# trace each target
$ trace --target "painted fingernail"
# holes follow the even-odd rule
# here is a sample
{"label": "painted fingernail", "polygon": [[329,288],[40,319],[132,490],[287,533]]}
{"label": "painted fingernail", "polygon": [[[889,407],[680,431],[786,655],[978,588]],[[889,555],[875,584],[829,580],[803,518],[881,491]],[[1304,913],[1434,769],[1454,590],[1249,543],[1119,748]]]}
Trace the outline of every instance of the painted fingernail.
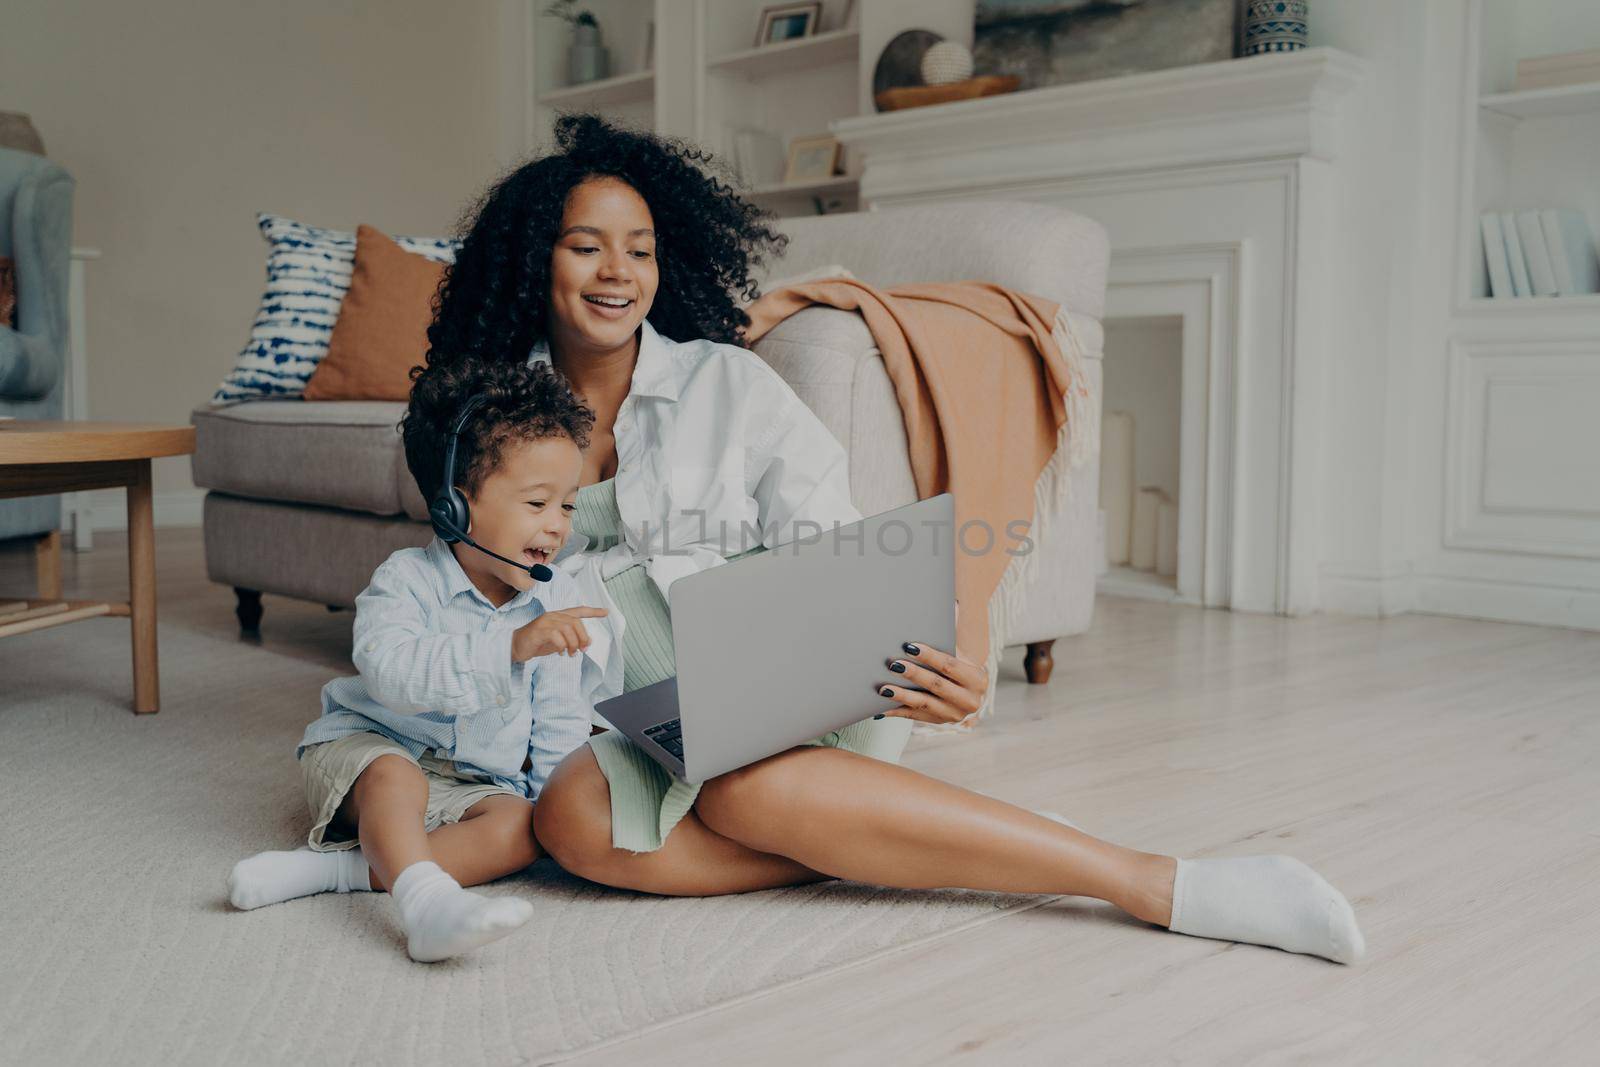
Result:
{"label": "painted fingernail", "polygon": [[881,713],[873,715],[873,720],[879,720],[884,719],[885,715]]}
{"label": "painted fingernail", "polygon": [[906,669],[904,663],[897,661],[891,661],[888,666],[890,670],[896,673],[905,673]]}
{"label": "painted fingernail", "polygon": [[880,695],[887,698],[892,698],[894,694],[892,688],[885,686],[880,689]]}
{"label": "painted fingernail", "polygon": [[921,650],[915,643],[906,642],[902,646],[906,653],[913,656],[920,655]]}

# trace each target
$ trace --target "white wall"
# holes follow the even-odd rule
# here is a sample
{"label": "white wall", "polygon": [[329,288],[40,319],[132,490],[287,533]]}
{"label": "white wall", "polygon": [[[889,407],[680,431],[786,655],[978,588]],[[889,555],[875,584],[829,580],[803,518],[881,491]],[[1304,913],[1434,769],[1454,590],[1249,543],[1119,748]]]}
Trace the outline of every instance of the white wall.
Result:
{"label": "white wall", "polygon": [[[0,108],[30,113],[51,155],[77,178],[75,242],[104,251],[88,271],[89,406],[93,418],[186,424],[190,410],[209,396],[244,340],[263,285],[264,249],[253,216],[263,209],[342,229],[364,221],[393,233],[442,233],[497,170],[496,149],[502,142],[499,63],[512,51],[498,48],[495,31],[505,12],[491,3],[440,4],[419,0],[274,0],[270,3],[176,0],[10,0],[0,21]],[[155,471],[158,522],[198,516],[187,460],[162,460]]]}

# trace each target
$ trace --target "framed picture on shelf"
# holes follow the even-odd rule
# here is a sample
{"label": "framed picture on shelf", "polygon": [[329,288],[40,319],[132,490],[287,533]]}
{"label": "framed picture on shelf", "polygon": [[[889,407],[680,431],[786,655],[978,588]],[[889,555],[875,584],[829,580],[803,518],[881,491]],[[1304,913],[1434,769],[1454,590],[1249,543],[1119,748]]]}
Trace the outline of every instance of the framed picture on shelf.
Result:
{"label": "framed picture on shelf", "polygon": [[790,142],[784,183],[793,183],[825,180],[835,174],[839,162],[841,146],[836,137],[829,135],[817,135],[808,137],[796,138]]}
{"label": "framed picture on shelf", "polygon": [[832,26],[832,30],[840,30],[853,27],[855,22],[856,0],[833,0],[830,9],[836,12]]}
{"label": "framed picture on shelf", "polygon": [[813,35],[817,32],[822,7],[821,0],[811,2],[779,4],[763,8],[755,45],[760,46],[782,43]]}

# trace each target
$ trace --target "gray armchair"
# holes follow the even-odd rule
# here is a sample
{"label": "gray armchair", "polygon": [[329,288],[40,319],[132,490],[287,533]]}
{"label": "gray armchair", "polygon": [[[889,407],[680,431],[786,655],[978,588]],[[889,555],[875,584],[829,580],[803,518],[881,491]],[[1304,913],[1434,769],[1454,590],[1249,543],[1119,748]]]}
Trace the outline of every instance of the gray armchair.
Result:
{"label": "gray armchair", "polygon": [[[0,255],[15,261],[17,300],[15,329],[0,323],[0,414],[26,419],[61,418],[62,389],[68,347],[68,296],[74,179],[56,163],[30,153],[0,148]],[[60,526],[60,497],[23,497],[0,501],[0,539],[42,535]]]}

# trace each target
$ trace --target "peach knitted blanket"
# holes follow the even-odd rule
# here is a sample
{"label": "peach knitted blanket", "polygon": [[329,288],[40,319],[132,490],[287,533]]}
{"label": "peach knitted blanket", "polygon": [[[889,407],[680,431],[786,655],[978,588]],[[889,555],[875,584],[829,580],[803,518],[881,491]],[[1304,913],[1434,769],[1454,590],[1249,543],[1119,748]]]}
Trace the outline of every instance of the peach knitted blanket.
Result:
{"label": "peach knitted blanket", "polygon": [[[968,661],[984,663],[995,679],[1007,621],[1033,568],[1029,564],[1038,539],[1065,504],[1067,472],[1092,452],[1098,433],[1081,351],[1061,308],[1050,300],[983,282],[919,283],[880,289],[853,278],[834,278],[789,285],[766,294],[750,305],[746,342],[750,345],[791,314],[813,304],[860,311],[880,351],[904,415],[912,470],[919,498],[953,492],[957,524],[956,589],[959,603],[985,609],[960,611],[956,652]],[[991,711],[994,685],[978,715]]]}

